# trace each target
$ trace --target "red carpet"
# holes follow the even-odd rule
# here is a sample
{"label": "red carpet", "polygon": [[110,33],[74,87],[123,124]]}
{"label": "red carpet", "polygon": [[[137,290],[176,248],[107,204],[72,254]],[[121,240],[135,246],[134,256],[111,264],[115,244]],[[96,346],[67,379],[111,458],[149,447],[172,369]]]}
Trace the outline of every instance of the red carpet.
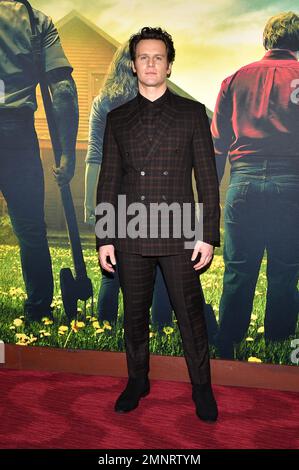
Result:
{"label": "red carpet", "polygon": [[119,415],[113,412],[114,402],[127,380],[118,378],[0,369],[0,445],[1,449],[18,448],[34,449],[43,448],[88,449],[228,449],[299,449],[299,393],[235,387],[214,386],[219,406],[219,421],[215,424],[205,424],[196,417],[191,396],[191,386],[185,383],[157,381],[152,381],[152,390],[150,395],[142,400],[139,408],[126,415]]}

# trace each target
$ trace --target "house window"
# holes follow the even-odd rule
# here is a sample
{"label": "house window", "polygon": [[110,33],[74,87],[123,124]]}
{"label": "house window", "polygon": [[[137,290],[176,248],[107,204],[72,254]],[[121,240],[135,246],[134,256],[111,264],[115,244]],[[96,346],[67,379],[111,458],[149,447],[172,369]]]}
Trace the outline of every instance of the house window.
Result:
{"label": "house window", "polygon": [[91,105],[95,97],[101,92],[104,82],[106,74],[107,73],[101,72],[90,71],[89,82],[89,107],[91,107]]}

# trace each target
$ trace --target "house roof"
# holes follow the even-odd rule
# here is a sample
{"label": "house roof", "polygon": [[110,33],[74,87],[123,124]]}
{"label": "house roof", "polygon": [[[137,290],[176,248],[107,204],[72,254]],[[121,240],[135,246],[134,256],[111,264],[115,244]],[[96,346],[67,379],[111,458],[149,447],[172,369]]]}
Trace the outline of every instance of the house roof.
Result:
{"label": "house roof", "polygon": [[68,23],[73,19],[76,18],[80,20],[88,27],[101,36],[117,48],[120,46],[120,43],[113,38],[95,24],[82,15],[76,10],[72,10],[66,15],[55,23],[58,30],[61,29]]}

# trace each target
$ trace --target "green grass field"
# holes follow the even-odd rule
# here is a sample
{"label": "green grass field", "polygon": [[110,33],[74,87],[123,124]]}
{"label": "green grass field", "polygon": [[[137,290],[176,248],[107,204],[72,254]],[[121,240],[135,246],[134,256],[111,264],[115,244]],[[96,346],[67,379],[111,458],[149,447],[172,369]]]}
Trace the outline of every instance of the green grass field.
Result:
{"label": "green grass field", "polygon": [[[7,343],[11,343],[26,346],[34,345],[56,347],[120,351],[124,351],[123,334],[123,307],[121,293],[119,299],[119,318],[116,326],[112,327],[107,323],[100,323],[91,309],[91,301],[87,305],[86,319],[83,314],[83,305],[79,305],[79,318],[76,324],[68,324],[63,308],[59,286],[59,272],[62,267],[69,267],[71,262],[70,251],[66,248],[51,247],[51,252],[55,282],[55,293],[53,303],[55,320],[54,324],[45,318],[42,324],[34,323],[25,327],[23,313],[23,303],[25,294],[19,258],[18,246],[1,244],[0,249],[0,339]],[[290,355],[292,351],[291,344],[291,338],[283,343],[276,343],[266,346],[263,337],[263,315],[265,304],[266,279],[264,259],[261,269],[256,292],[250,327],[246,338],[237,348],[236,356],[238,360],[257,362],[283,364],[291,364]],[[222,280],[224,267],[220,249],[217,248],[212,266],[201,278],[207,304],[211,302],[217,317],[222,285]],[[174,328],[167,328],[161,335],[151,327],[150,334],[150,348],[152,353],[167,355],[182,355],[181,339],[175,322]],[[97,295],[100,283],[100,274],[94,249],[85,249],[84,254],[88,272],[88,276],[92,279],[95,295]],[[215,349],[211,347],[211,358],[215,357]]]}

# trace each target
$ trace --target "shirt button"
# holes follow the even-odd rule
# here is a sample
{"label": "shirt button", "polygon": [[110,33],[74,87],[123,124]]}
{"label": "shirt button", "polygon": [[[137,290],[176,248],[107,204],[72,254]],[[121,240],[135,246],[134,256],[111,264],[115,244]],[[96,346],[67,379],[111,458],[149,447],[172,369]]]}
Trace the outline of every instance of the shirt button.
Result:
{"label": "shirt button", "polygon": [[168,171],[164,171],[163,174],[163,175],[167,176],[168,175]]}
{"label": "shirt button", "polygon": [[143,194],[140,198],[141,200],[145,200],[145,196]]}
{"label": "shirt button", "polygon": [[145,176],[146,172],[145,174],[145,171],[141,171],[140,174],[143,176]]}
{"label": "shirt button", "polygon": [[162,195],[162,199],[165,200],[166,200],[166,196],[164,195]]}

